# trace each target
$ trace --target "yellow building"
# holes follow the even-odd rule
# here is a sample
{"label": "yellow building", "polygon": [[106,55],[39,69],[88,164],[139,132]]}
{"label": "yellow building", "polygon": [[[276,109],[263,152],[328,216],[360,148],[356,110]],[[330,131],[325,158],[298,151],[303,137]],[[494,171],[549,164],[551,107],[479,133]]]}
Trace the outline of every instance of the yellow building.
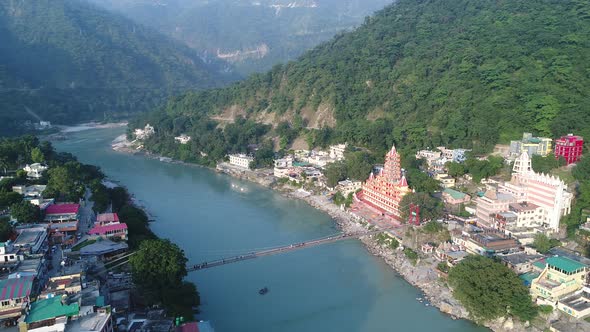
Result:
{"label": "yellow building", "polygon": [[565,257],[556,256],[558,257],[550,257],[546,259],[546,265],[540,276],[532,280],[531,287],[531,294],[534,299],[541,298],[551,302],[557,302],[560,298],[577,291],[583,288],[585,283],[587,272],[587,266],[581,263]]}

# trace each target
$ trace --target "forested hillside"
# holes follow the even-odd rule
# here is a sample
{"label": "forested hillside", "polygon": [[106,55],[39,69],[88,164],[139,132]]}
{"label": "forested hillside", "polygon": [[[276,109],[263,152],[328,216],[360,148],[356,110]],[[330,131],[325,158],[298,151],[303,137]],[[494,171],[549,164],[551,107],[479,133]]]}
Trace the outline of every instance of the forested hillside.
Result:
{"label": "forested hillside", "polygon": [[206,58],[219,58],[231,62],[240,73],[248,73],[266,71],[276,64],[293,59],[320,43],[329,39],[342,30],[348,30],[361,24],[364,18],[394,1],[390,0],[262,0],[255,1],[217,0],[202,1],[198,0],[167,0],[163,1],[143,0],[87,0],[116,11],[138,22],[154,28],[163,33],[183,42],[198,51]]}
{"label": "forested hillside", "polygon": [[45,120],[60,123],[71,123],[84,120],[125,115],[153,108],[172,94],[195,89],[219,86],[225,79],[221,73],[223,66],[213,63],[204,63],[194,51],[152,30],[141,26],[119,15],[113,14],[88,3],[75,0],[0,0],[0,135],[18,132],[26,120],[39,121],[32,113]]}
{"label": "forested hillside", "polygon": [[[460,146],[488,152],[495,144],[519,137],[524,131],[554,137],[571,131],[590,138],[590,2],[582,0],[484,1],[460,0],[400,0],[369,19],[354,32],[342,34],[308,52],[297,60],[223,89],[195,92],[170,100],[166,108],[136,121],[136,125],[150,121],[156,128],[158,142],[170,142],[170,135],[186,132],[198,137],[214,132],[215,125],[242,116],[275,126],[285,120],[295,133],[288,131],[280,139],[290,141],[299,134],[307,133],[308,141],[315,145],[333,141],[348,142],[365,146],[380,153],[393,143],[407,149],[441,145]],[[208,127],[201,124],[206,117],[216,119]],[[322,130],[303,130],[296,123],[309,127]],[[193,141],[193,151],[203,148]]]}

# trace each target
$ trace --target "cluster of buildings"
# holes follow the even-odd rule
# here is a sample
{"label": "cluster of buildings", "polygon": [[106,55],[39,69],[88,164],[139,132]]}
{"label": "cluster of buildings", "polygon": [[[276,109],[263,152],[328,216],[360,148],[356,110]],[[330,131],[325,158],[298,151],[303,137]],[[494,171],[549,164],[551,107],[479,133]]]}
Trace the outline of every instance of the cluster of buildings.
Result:
{"label": "cluster of buildings", "polygon": [[552,151],[555,158],[563,157],[568,165],[578,162],[582,154],[584,141],[582,137],[571,134],[566,135],[556,139],[554,148],[552,150],[552,139],[545,137],[535,137],[530,133],[524,133],[522,140],[510,141],[509,156],[513,158],[519,156],[526,151],[529,156],[537,155],[545,157],[546,156],[551,155]]}
{"label": "cluster of buildings", "polygon": [[501,230],[517,237],[521,234],[527,234],[540,232],[547,233],[554,233],[559,231],[559,224],[561,217],[570,213],[573,195],[562,180],[555,176],[533,172],[530,156],[525,150],[514,162],[511,180],[507,182],[489,183],[484,195],[476,199],[476,215],[479,221],[483,226]]}
{"label": "cluster of buildings", "polygon": [[435,148],[437,150],[421,150],[416,153],[416,159],[421,159],[425,160],[428,168],[429,173],[434,174],[442,174],[446,173],[446,163],[450,162],[463,163],[466,159],[466,152],[471,151],[467,149],[449,149],[443,146]]}
{"label": "cluster of buildings", "polygon": [[[83,236],[78,232],[78,224],[80,220],[80,204],[51,204],[45,210],[45,218],[42,223],[17,225],[15,241],[0,242],[0,320],[6,325],[18,325],[19,331],[45,332],[50,331],[62,332],[67,331],[112,332],[118,324],[112,317],[129,311],[129,292],[132,286],[130,275],[120,276],[107,272],[104,263],[127,252],[127,224],[120,222],[117,213],[99,214],[92,228]],[[105,277],[99,279],[95,277],[87,278],[89,269]]]}

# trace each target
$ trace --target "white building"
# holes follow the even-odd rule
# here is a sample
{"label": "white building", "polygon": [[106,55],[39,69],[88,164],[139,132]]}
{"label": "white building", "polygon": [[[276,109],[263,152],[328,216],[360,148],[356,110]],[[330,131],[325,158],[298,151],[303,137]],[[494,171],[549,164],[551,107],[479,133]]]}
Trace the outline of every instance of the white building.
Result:
{"label": "white building", "polygon": [[287,157],[274,160],[274,167],[277,168],[289,168],[293,166],[293,157],[289,156],[287,156]]}
{"label": "white building", "polygon": [[17,192],[25,197],[35,198],[42,197],[42,194],[46,188],[46,185],[31,185],[29,186],[21,185],[19,186],[13,186],[12,189],[13,192]]}
{"label": "white building", "polygon": [[27,164],[23,169],[27,173],[27,177],[31,179],[38,179],[42,177],[43,172],[44,172],[49,168],[45,165],[43,165],[39,163],[35,163],[30,165]]}
{"label": "white building", "polygon": [[542,208],[543,212],[542,220],[544,225],[556,233],[559,229],[559,222],[561,217],[570,213],[573,194],[567,191],[567,187],[563,181],[555,176],[536,173],[532,170],[531,160],[525,150],[514,162],[512,178],[510,182],[498,185],[498,192],[509,194],[516,198],[518,202],[526,202],[534,204]]}
{"label": "white building", "polygon": [[350,193],[354,193],[360,189],[362,188],[362,182],[360,181],[352,181],[348,179],[347,180],[339,181],[336,190],[340,191],[345,197]]}
{"label": "white building", "polygon": [[136,139],[141,140],[146,139],[153,135],[155,132],[155,131],[154,127],[149,124],[145,124],[147,125],[142,129],[137,128],[134,132]]}
{"label": "white building", "polygon": [[346,143],[342,144],[339,144],[330,146],[329,149],[329,154],[330,158],[337,161],[344,160],[344,155],[347,145]]}
{"label": "white building", "polygon": [[19,253],[19,249],[14,247],[11,241],[9,241],[0,243],[0,268],[6,267],[8,265],[13,265],[13,264],[24,260],[24,256]]}
{"label": "white building", "polygon": [[229,156],[230,164],[236,166],[246,169],[250,169],[250,163],[255,159],[251,156],[250,156],[243,154],[232,154],[230,155]]}
{"label": "white building", "polygon": [[181,134],[181,135],[174,138],[175,140],[181,144],[186,144],[191,140],[191,136],[189,136],[185,134]]}

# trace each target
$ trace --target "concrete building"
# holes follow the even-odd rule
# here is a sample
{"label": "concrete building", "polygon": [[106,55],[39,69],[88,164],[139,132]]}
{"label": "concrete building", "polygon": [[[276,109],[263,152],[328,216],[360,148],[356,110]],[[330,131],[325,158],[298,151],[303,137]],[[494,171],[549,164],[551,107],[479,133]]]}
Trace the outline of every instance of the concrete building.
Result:
{"label": "concrete building", "polygon": [[23,254],[31,255],[40,253],[42,248],[47,242],[47,228],[43,226],[34,226],[32,227],[17,229],[18,236],[17,237],[13,244],[14,247],[19,249]]}
{"label": "concrete building", "polygon": [[342,144],[339,144],[330,146],[329,149],[329,154],[330,158],[336,161],[344,160],[345,156],[344,155],[347,145],[346,143]]}
{"label": "concrete building", "polygon": [[347,180],[339,181],[337,187],[336,185],[336,190],[340,191],[345,197],[350,193],[354,193],[360,189],[362,188],[362,182],[360,181],[352,181],[348,179]]}
{"label": "concrete building", "polygon": [[516,200],[512,195],[508,194],[498,193],[497,190],[492,188],[492,189],[487,190],[483,196],[476,199],[476,216],[483,226],[488,227],[492,227],[493,223],[493,216],[500,212],[507,211],[510,204],[516,202]]}
{"label": "concrete building", "polygon": [[582,136],[575,136],[572,134],[568,134],[567,136],[563,136],[555,141],[555,152],[554,154],[556,158],[563,157],[566,161],[568,165],[579,161],[582,155],[583,151],[583,146],[584,142]]}
{"label": "concrete building", "polygon": [[574,293],[559,300],[557,305],[558,309],[567,314],[577,319],[580,319],[590,315],[590,287],[584,287],[584,288]]}
{"label": "concrete building", "polygon": [[492,230],[487,230],[482,232],[453,232],[451,236],[452,242],[463,247],[468,253],[491,257],[500,253],[509,253],[518,249],[519,243],[514,239],[507,236],[500,232]]}
{"label": "concrete building", "polygon": [[191,142],[191,136],[189,136],[185,134],[181,134],[180,136],[177,136],[174,138],[176,142],[180,143],[181,144],[187,144],[190,140]]}
{"label": "concrete building", "polygon": [[445,173],[438,173],[435,175],[435,179],[439,181],[442,188],[451,188],[455,186],[455,179],[447,174]]}
{"label": "concrete building", "polygon": [[128,228],[125,223],[111,223],[104,225],[96,225],[88,231],[88,235],[105,238],[117,238],[123,240],[127,240]]}
{"label": "concrete building", "polygon": [[551,145],[552,139],[543,137],[533,137],[531,133],[523,133],[523,138],[518,141],[511,141],[509,150],[510,154],[516,156],[520,155],[524,152],[526,152],[530,155],[535,155],[546,156],[551,153]]}
{"label": "concrete building", "polygon": [[54,223],[56,222],[77,221],[79,218],[79,212],[80,204],[55,204],[48,207],[45,211],[45,221]]}
{"label": "concrete building", "polygon": [[250,166],[251,162],[255,159],[251,156],[250,156],[243,154],[233,154],[229,155],[229,161],[231,165],[237,166],[241,168],[248,169],[250,169]]}
{"label": "concrete building", "polygon": [[400,203],[402,199],[410,190],[405,175],[402,175],[400,155],[393,146],[386,156],[384,166],[376,177],[372,172],[363,186],[361,192],[356,197],[366,204],[384,214],[396,219],[400,219]]}
{"label": "concrete building", "polygon": [[45,165],[43,165],[39,163],[35,163],[30,165],[28,163],[23,169],[26,173],[27,171],[27,176],[29,179],[33,179],[35,180],[40,179],[43,175],[43,173],[49,168]]}
{"label": "concrete building", "polygon": [[526,202],[530,204],[535,204],[543,209],[542,224],[555,233],[559,230],[559,222],[561,217],[570,213],[573,194],[567,191],[567,187],[563,181],[554,176],[536,173],[532,169],[531,160],[525,151],[514,163],[511,181],[498,186],[498,192],[513,196],[517,202]]}
{"label": "concrete building", "polygon": [[543,226],[543,220],[544,214],[543,208],[535,204],[526,202],[510,203],[509,206],[509,211],[514,213],[516,216],[515,224],[508,228],[535,228]]}
{"label": "concrete building", "polygon": [[15,320],[19,318],[29,302],[29,298],[33,284],[33,277],[23,276],[24,277],[0,280],[0,320]]}
{"label": "concrete building", "polygon": [[585,283],[587,274],[587,266],[581,263],[565,257],[558,256],[546,258],[546,267],[537,278],[533,279],[531,286],[531,294],[534,299],[539,298],[543,299],[552,303],[556,302],[563,297],[582,289]]}
{"label": "concrete building", "polygon": [[24,256],[20,252],[18,247],[14,247],[13,242],[9,240],[5,242],[0,242],[0,269],[10,269],[17,266],[19,262],[24,260]]}
{"label": "concrete building", "polygon": [[447,204],[454,205],[468,203],[471,199],[470,195],[448,188],[447,188],[443,190],[442,195],[443,201]]}
{"label": "concrete building", "polygon": [[544,258],[544,256],[537,254],[531,254],[524,252],[518,252],[502,255],[496,255],[502,262],[504,264],[511,269],[518,275],[533,271],[533,263],[534,263]]}
{"label": "concrete building", "polygon": [[107,307],[103,308],[99,308],[94,312],[85,315],[81,315],[78,319],[71,321],[66,325],[65,332],[113,332],[114,328],[110,308]]}

